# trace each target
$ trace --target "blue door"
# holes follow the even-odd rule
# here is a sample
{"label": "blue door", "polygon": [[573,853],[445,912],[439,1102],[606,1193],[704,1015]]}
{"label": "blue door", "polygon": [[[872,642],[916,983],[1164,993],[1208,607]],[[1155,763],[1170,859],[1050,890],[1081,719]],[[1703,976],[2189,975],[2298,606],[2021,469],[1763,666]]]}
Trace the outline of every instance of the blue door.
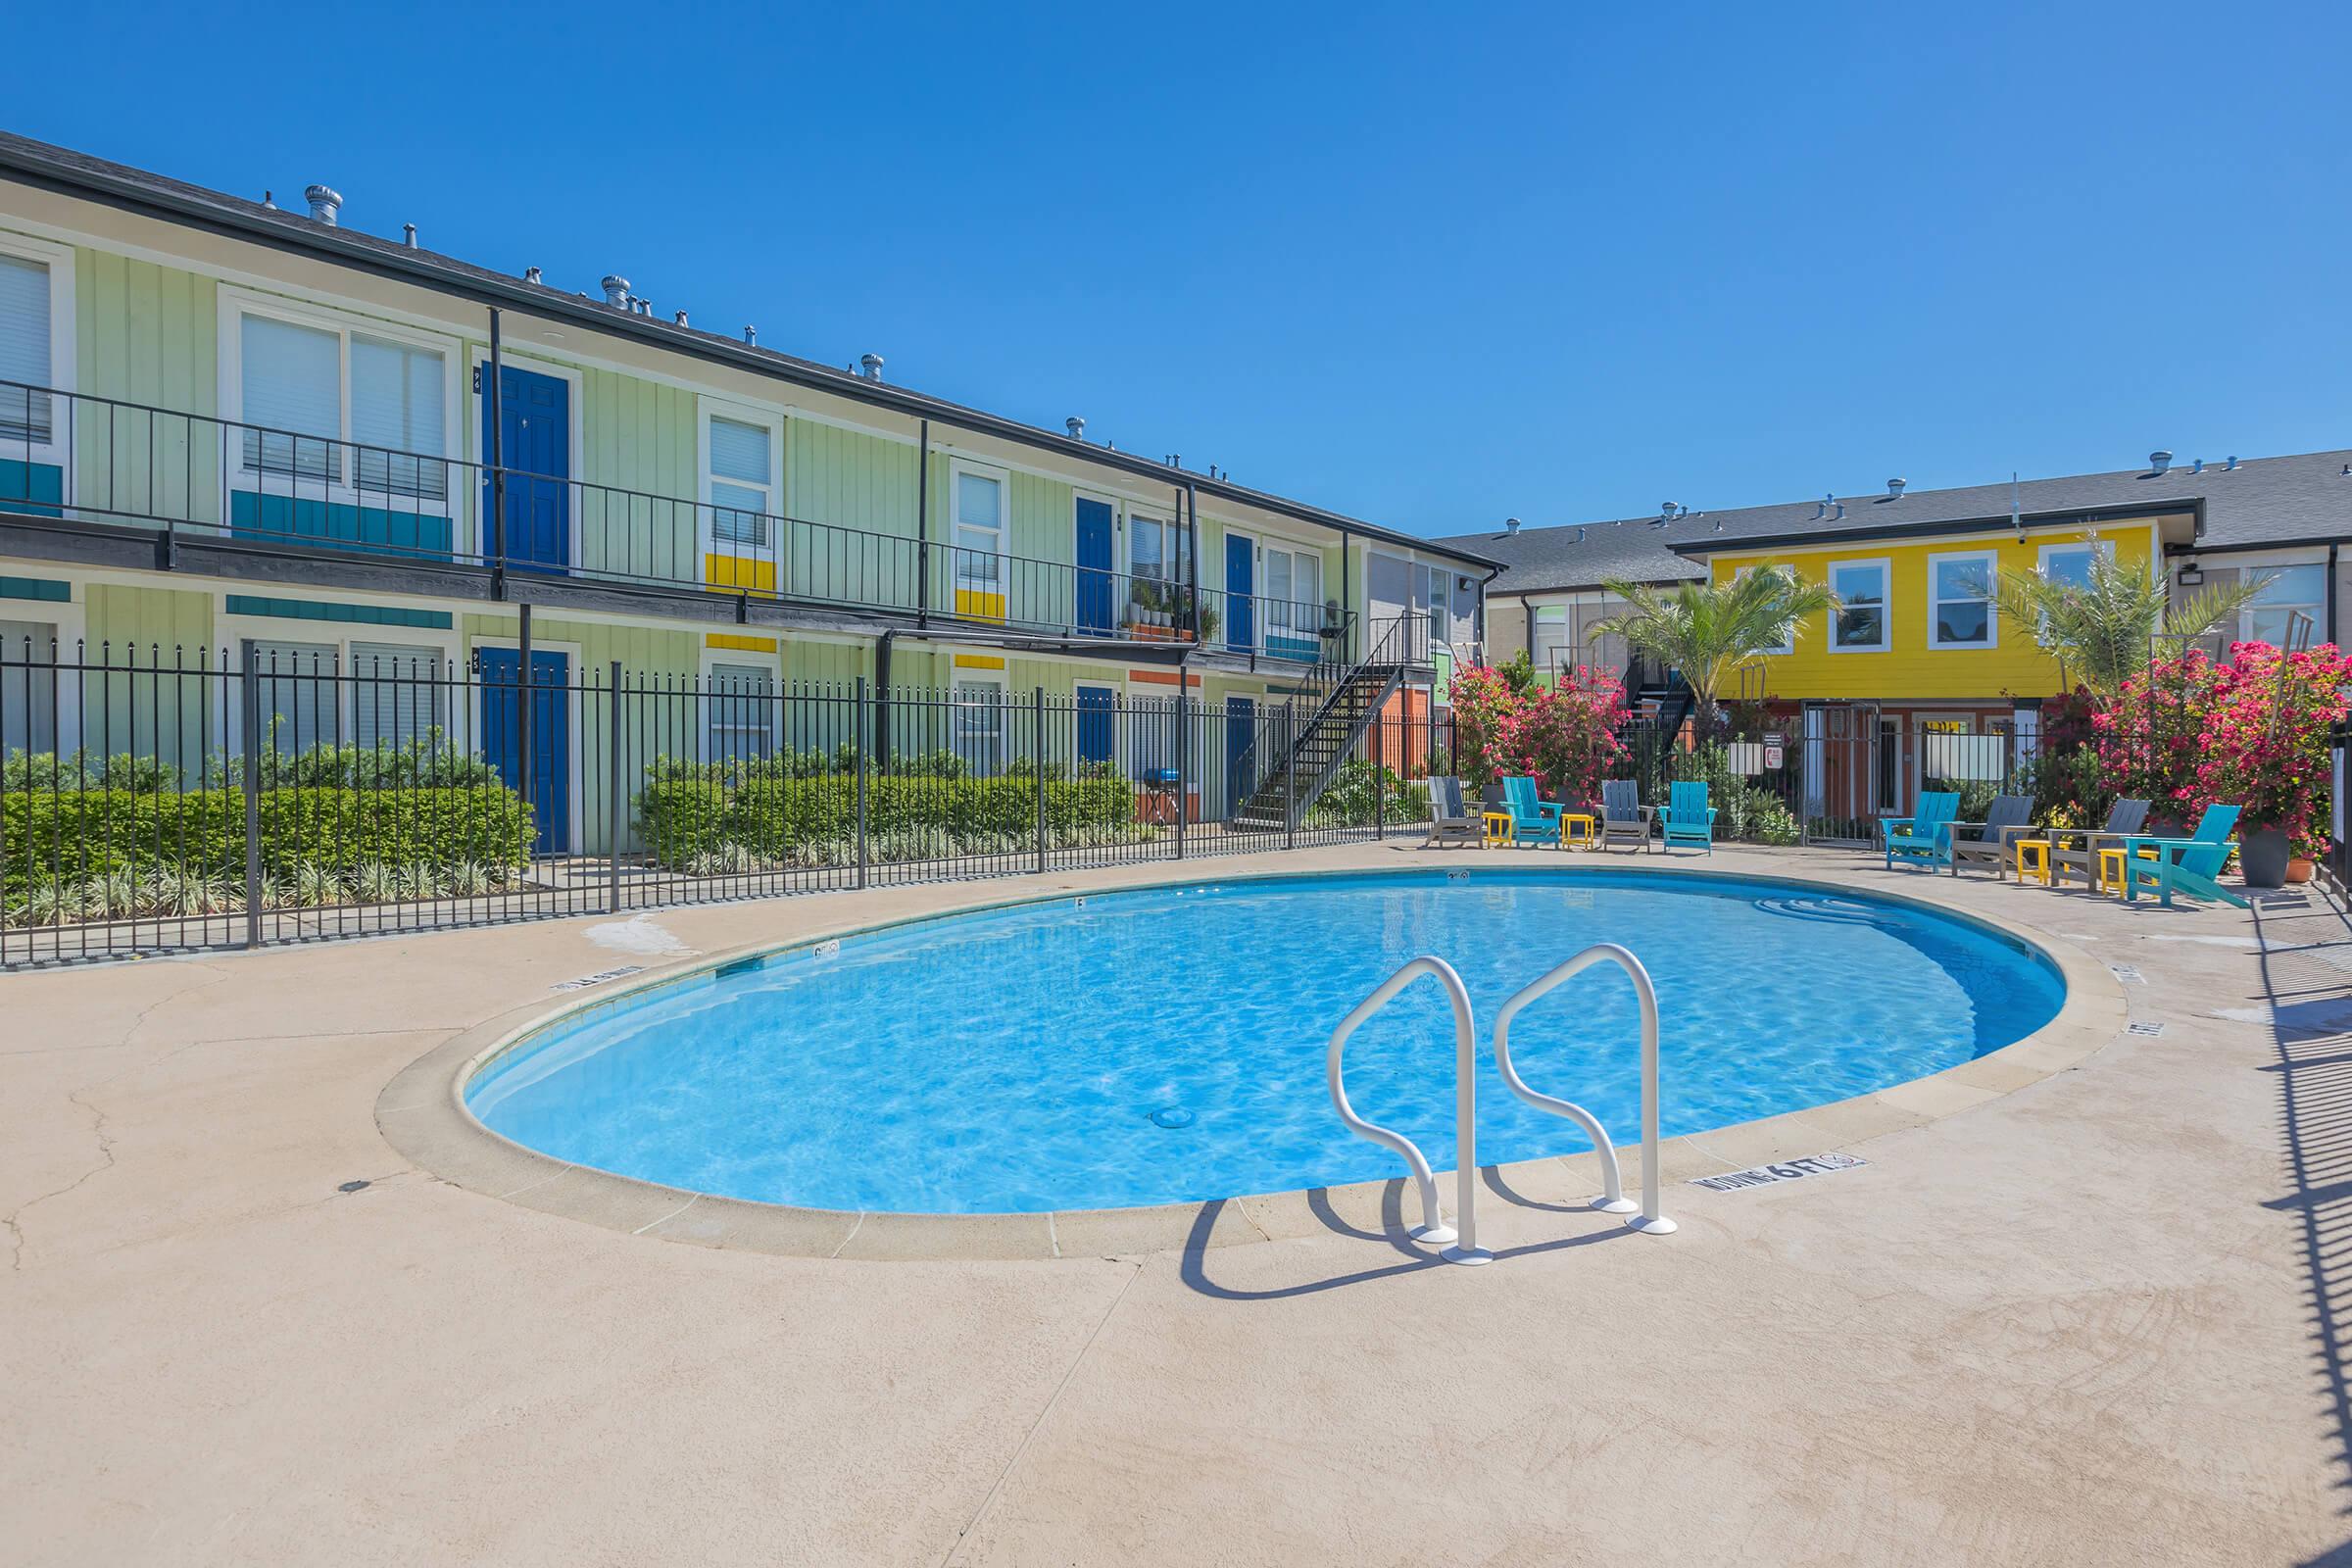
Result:
{"label": "blue door", "polygon": [[1115,695],[1111,689],[1102,687],[1079,686],[1076,695],[1076,738],[1078,759],[1083,763],[1109,763],[1113,759]]}
{"label": "blue door", "polygon": [[1237,648],[1255,648],[1253,585],[1254,542],[1247,537],[1229,533],[1226,537],[1226,585],[1228,590],[1226,639],[1229,646]]}
{"label": "blue door", "polygon": [[[508,566],[518,571],[562,572],[570,565],[569,427],[568,383],[562,378],[503,366],[499,385],[506,469],[506,546]],[[483,456],[486,466],[494,450],[490,426],[490,399],[483,397]],[[484,516],[491,515],[489,481],[485,474]],[[486,536],[481,545],[486,559],[493,552],[494,540]]]}
{"label": "blue door", "polygon": [[1112,529],[1112,512],[1108,503],[1081,498],[1075,503],[1076,624],[1080,631],[1107,634],[1113,629],[1115,606]]}
{"label": "blue door", "polygon": [[1242,805],[1248,792],[1248,782],[1252,765],[1251,749],[1256,736],[1255,707],[1254,699],[1230,695],[1226,700],[1227,730],[1226,735],[1226,815],[1230,814]]}
{"label": "blue door", "polygon": [[[529,800],[537,826],[536,853],[554,853],[568,847],[568,791],[570,768],[568,722],[568,656],[535,649],[532,658]],[[483,647],[476,652],[481,685],[481,750],[508,788],[518,788],[521,772],[518,762],[519,654],[516,649]]]}

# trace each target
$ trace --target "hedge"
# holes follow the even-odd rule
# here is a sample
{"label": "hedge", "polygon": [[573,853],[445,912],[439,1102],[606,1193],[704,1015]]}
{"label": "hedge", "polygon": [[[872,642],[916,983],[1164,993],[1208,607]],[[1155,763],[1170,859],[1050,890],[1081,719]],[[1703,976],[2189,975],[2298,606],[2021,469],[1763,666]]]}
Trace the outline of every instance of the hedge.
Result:
{"label": "hedge", "polygon": [[[790,846],[854,837],[858,827],[856,779],[812,778],[749,782],[730,791],[711,781],[666,780],[650,784],[636,799],[637,823],[648,852],[666,863],[678,864],[732,844],[761,856],[781,858]],[[938,829],[959,838],[1033,838],[1038,825],[1038,785],[1034,777],[948,780],[882,776],[868,780],[867,832],[873,838],[910,829]],[[1047,827],[1053,830],[1126,825],[1134,821],[1134,788],[1121,779],[1048,780],[1044,787]]]}
{"label": "hedge", "polygon": [[[283,877],[303,862],[345,873],[365,864],[452,866],[470,861],[493,867],[525,864],[532,836],[531,813],[516,795],[499,785],[413,790],[300,789],[263,791],[258,798],[264,869]],[[244,803],[240,791],[212,790],[161,793],[93,789],[7,795],[0,799],[0,877],[11,891],[34,881],[177,869],[241,880],[245,867]]]}

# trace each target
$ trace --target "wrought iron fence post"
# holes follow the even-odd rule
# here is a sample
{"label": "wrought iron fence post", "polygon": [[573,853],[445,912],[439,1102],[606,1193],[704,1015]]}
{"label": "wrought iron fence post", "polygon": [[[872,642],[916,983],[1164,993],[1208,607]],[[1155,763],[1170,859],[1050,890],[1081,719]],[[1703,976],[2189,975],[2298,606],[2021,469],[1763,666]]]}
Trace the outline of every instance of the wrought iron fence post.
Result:
{"label": "wrought iron fence post", "polygon": [[621,662],[615,659],[610,665],[607,737],[610,754],[608,787],[608,887],[607,913],[618,913],[620,906],[620,881],[619,862],[624,816],[622,808],[623,773],[621,747],[622,720]]}
{"label": "wrought iron fence post", "polygon": [[1385,769],[1380,759],[1383,751],[1378,742],[1380,724],[1376,713],[1369,733],[1372,738],[1369,760],[1373,783],[1375,842],[1385,841]]}
{"label": "wrought iron fence post", "polygon": [[868,821],[868,774],[870,746],[869,725],[869,704],[865,676],[857,677],[855,692],[856,710],[854,727],[857,743],[858,771],[856,793],[857,830],[857,886],[861,889],[868,885],[869,865]]}
{"label": "wrought iron fence post", "polygon": [[1047,797],[1045,775],[1044,710],[1042,685],[1033,689],[1033,714],[1032,745],[1035,773],[1036,834],[1035,870],[1041,874],[1046,870],[1047,849]]}
{"label": "wrought iron fence post", "polygon": [[245,638],[241,643],[242,732],[244,759],[242,773],[244,817],[246,947],[253,950],[261,945],[261,894],[262,862],[259,801],[261,779],[259,750],[261,735],[259,674],[255,640]]}
{"label": "wrought iron fence post", "polygon": [[1191,761],[1189,740],[1190,720],[1186,671],[1179,664],[1179,689],[1175,709],[1177,770],[1175,810],[1177,817],[1174,858],[1180,861],[1185,858],[1190,787]]}
{"label": "wrought iron fence post", "polygon": [[1296,771],[1298,760],[1296,751],[1295,703],[1286,702],[1283,711],[1283,763],[1286,788],[1286,849],[1296,849],[1297,809]]}

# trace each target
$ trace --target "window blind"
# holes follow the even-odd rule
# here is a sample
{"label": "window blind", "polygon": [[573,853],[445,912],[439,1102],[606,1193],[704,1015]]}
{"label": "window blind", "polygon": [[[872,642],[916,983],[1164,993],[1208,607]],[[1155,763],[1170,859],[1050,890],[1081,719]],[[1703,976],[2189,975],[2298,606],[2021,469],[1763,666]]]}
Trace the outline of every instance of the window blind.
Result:
{"label": "window blind", "polygon": [[29,389],[49,386],[53,375],[49,270],[45,264],[0,255],[0,381],[24,384],[0,387],[0,437],[46,442],[52,437],[51,399]]}
{"label": "window blind", "polygon": [[245,438],[246,465],[266,471],[341,478],[339,440],[341,433],[340,343],[337,333],[249,315],[241,318],[240,337],[243,419],[268,431],[247,431]]}
{"label": "window blind", "polygon": [[446,364],[440,352],[354,333],[351,339],[351,432],[354,443],[386,451],[362,451],[358,457],[359,486],[408,496],[444,497],[447,489],[446,466],[435,460],[445,455]]}

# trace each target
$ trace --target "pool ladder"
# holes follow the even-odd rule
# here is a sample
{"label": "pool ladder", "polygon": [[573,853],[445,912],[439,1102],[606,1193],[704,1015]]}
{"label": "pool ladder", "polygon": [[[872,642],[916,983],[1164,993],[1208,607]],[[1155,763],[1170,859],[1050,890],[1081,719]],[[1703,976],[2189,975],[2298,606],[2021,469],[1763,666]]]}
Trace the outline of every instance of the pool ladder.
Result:
{"label": "pool ladder", "polygon": [[[1643,966],[1630,951],[1614,943],[1589,947],[1511,996],[1497,1013],[1494,1042],[1495,1060],[1506,1089],[1533,1106],[1578,1123],[1596,1146],[1605,1191],[1592,1204],[1600,1211],[1631,1215],[1626,1224],[1648,1235],[1671,1234],[1677,1224],[1663,1214],[1659,1168],[1658,1018],[1654,988]],[[1455,970],[1443,959],[1426,954],[1405,962],[1344,1018],[1329,1040],[1326,1062],[1328,1090],[1341,1120],[1350,1131],[1398,1154],[1406,1162],[1419,1194],[1424,1223],[1408,1232],[1414,1239],[1443,1246],[1442,1256],[1452,1262],[1476,1266],[1494,1258],[1476,1241],[1476,1028],[1467,991]],[[1523,1009],[1595,962],[1614,961],[1631,978],[1640,1002],[1643,1198],[1639,1206],[1624,1195],[1614,1144],[1597,1119],[1580,1105],[1534,1091],[1518,1073],[1509,1053],[1509,1027]],[[1343,1058],[1346,1043],[1356,1029],[1415,980],[1425,975],[1437,979],[1446,994],[1455,1023],[1456,1223],[1447,1224],[1428,1161],[1412,1140],[1356,1114],[1346,1094]]]}

